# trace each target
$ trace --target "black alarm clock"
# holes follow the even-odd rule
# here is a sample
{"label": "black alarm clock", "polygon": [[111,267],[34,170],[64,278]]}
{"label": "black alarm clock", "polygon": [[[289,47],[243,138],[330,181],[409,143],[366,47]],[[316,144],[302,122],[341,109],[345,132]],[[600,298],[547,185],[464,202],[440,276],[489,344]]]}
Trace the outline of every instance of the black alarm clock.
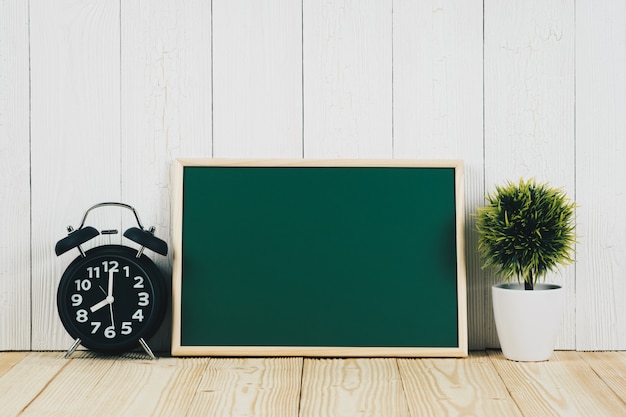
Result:
{"label": "black alarm clock", "polygon": [[[87,210],[78,229],[68,226],[69,235],[56,243],[55,252],[57,256],[75,248],[79,250],[79,256],[73,260],[64,272],[60,280],[57,293],[57,306],[60,318],[65,329],[75,340],[66,353],[66,359],[80,345],[94,351],[106,353],[120,353],[133,350],[141,346],[150,357],[154,359],[154,355],[146,342],[157,330],[164,318],[168,299],[164,280],[158,268],[151,259],[144,254],[145,247],[161,255],[167,255],[167,243],[154,236],[154,227],[145,230],[134,208],[123,203],[105,202],[93,206]],[[116,234],[118,230],[99,230],[84,224],[90,211],[104,206],[116,206],[131,210],[139,227],[131,227],[124,232],[124,237],[140,245],[140,249],[114,244],[107,244],[84,251],[80,245],[98,236]]]}

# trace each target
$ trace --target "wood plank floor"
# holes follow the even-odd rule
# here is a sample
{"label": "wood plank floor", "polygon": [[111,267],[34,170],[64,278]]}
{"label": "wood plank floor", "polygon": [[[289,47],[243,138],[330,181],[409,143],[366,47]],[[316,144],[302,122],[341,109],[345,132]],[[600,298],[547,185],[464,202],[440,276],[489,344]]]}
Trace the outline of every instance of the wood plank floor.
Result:
{"label": "wood plank floor", "polygon": [[550,361],[539,363],[519,363],[505,360],[499,351],[473,352],[466,359],[360,359],[258,358],[175,358],[162,356],[153,361],[138,353],[116,357],[98,356],[83,350],[66,360],[61,352],[0,352],[0,417],[21,416],[129,416],[201,416],[340,417],[507,416],[603,416],[612,417],[626,415],[626,352],[556,352]]}

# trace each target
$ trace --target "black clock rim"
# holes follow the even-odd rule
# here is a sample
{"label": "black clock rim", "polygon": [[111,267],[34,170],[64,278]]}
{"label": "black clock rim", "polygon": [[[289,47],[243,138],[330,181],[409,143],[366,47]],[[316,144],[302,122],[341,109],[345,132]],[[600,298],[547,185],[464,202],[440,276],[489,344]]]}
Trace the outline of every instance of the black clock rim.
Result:
{"label": "black clock rim", "polygon": [[[64,272],[59,283],[57,291],[57,310],[63,326],[70,336],[75,339],[80,338],[83,346],[93,351],[105,353],[120,353],[130,351],[140,347],[139,338],[149,339],[155,334],[164,319],[168,303],[164,279],[159,269],[150,258],[143,254],[137,259],[137,249],[122,245],[102,245],[86,251],[84,257],[80,255],[71,262]],[[118,342],[103,343],[95,341],[74,326],[71,316],[65,307],[67,288],[71,283],[71,279],[76,271],[85,263],[96,257],[103,257],[112,256],[123,257],[136,264],[147,272],[156,298],[161,301],[155,303],[151,313],[146,319],[147,323],[136,334],[136,340],[128,339]]]}

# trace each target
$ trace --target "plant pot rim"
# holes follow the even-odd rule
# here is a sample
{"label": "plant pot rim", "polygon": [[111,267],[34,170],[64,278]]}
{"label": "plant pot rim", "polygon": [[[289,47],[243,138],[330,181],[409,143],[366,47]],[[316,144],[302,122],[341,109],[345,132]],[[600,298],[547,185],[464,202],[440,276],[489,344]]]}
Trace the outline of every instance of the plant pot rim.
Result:
{"label": "plant pot rim", "polygon": [[[492,286],[492,288],[500,290],[522,291],[526,291],[523,283],[501,283]],[[534,291],[559,290],[563,288],[561,285],[543,283],[539,283],[534,286]]]}

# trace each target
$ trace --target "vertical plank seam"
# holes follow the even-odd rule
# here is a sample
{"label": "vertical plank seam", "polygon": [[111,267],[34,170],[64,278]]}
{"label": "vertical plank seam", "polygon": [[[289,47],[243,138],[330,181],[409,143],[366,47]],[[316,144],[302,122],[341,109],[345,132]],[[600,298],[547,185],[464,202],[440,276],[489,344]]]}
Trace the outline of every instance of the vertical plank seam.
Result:
{"label": "vertical plank seam", "polygon": [[33,347],[33,258],[33,196],[32,173],[32,70],[31,66],[32,62],[31,49],[31,1],[29,0],[27,8],[28,8],[28,107],[29,114],[28,121],[29,161],[29,240],[28,244],[29,250],[29,269],[28,273],[29,277],[29,331],[28,350],[32,351]]}
{"label": "vertical plank seam", "polygon": [[[577,90],[577,6],[577,1],[574,0],[574,44],[573,48],[574,54],[573,62],[574,68],[573,75],[574,79],[573,94],[574,92],[573,127],[573,138],[574,142],[573,147],[574,159],[573,163],[574,167],[574,201],[577,202],[577,106],[576,100]],[[578,351],[577,322],[577,307],[578,303],[577,278],[577,259],[578,241],[574,245],[574,263],[573,268],[574,290],[574,312],[573,317],[574,321],[573,326],[573,339],[574,349]]]}
{"label": "vertical plank seam", "polygon": [[591,362],[586,359],[586,355],[582,355],[580,352],[576,352],[579,361],[584,363],[598,378],[602,382],[604,387],[616,397],[622,404],[626,405],[626,403],[619,394],[608,381],[605,380],[602,376],[595,368]]}
{"label": "vertical plank seam", "polygon": [[299,386],[299,391],[297,408],[297,412],[298,412],[297,416],[301,416],[302,414],[302,401],[303,391],[304,371],[304,367],[306,358],[302,357],[301,358],[301,370]]}
{"label": "vertical plank seam", "polygon": [[[122,16],[122,1],[118,0],[119,20],[119,136],[118,140],[120,145],[119,150],[120,174],[119,181],[119,194],[120,202],[123,197],[124,184],[123,154],[123,125],[122,121],[123,115],[123,93],[122,89],[123,79],[123,47]],[[121,225],[122,220],[121,213],[119,224]]]}
{"label": "vertical plank seam", "polygon": [[394,0],[391,0],[391,152],[392,158],[395,158],[395,102],[394,69],[394,6]]}
{"label": "vertical plank seam", "polygon": [[[207,372],[209,371],[210,367],[215,360],[214,358],[209,358],[206,362],[206,364],[202,373],[195,386],[195,390],[192,395],[187,408],[184,415],[185,417],[189,416],[192,409],[195,401],[198,396],[202,382]],[[212,7],[212,1],[211,4]]]}
{"label": "vertical plank seam", "polygon": [[214,83],[214,58],[213,54],[214,50],[214,37],[213,0],[211,0],[210,11],[210,48],[211,72],[210,76],[211,92],[211,140],[211,157],[214,158],[215,157],[214,146],[215,141],[214,130],[215,123],[214,114],[214,92],[215,88]]}
{"label": "vertical plank seam", "polygon": [[[485,69],[485,25],[485,0],[483,0],[482,3],[482,83],[482,172],[483,192],[481,204],[484,204],[487,190],[486,185],[486,108]],[[489,286],[488,284],[484,290],[482,308],[480,320],[485,321],[489,316],[489,303],[486,302],[491,295],[489,291]],[[488,340],[491,338],[488,333],[491,333],[492,325],[481,326],[481,343],[476,345],[486,349]],[[481,260],[479,256],[478,263],[479,267],[482,260]]]}
{"label": "vertical plank seam", "polygon": [[[118,136],[119,144],[119,160],[120,164],[119,189],[119,201],[122,201],[124,194],[124,184],[123,153],[123,125],[122,121],[123,115],[123,94],[122,87],[123,81],[123,56],[122,52],[123,48],[122,16],[122,0],[119,0],[118,4],[119,18],[119,138]],[[118,223],[120,231],[119,244],[122,244],[122,234],[121,230],[123,226],[123,213],[119,211],[119,219]]]}
{"label": "vertical plank seam", "polygon": [[483,8],[482,13],[482,120],[482,137],[482,153],[483,159],[482,163],[483,173],[483,199],[485,198],[486,182],[486,134],[485,129],[486,123],[486,119],[485,86],[485,0],[483,0],[482,3]]}
{"label": "vertical plank seam", "polygon": [[[400,359],[395,357],[394,361],[396,365],[397,372],[400,379],[403,397],[405,401],[406,412],[406,416],[412,417],[413,415],[411,411],[411,407],[409,405],[409,397],[407,392],[407,388],[406,388],[404,375],[400,367]],[[413,359],[416,360],[421,360],[419,359]]]}
{"label": "vertical plank seam", "polygon": [[305,153],[306,149],[305,148],[305,99],[304,70],[305,66],[304,59],[304,0],[301,0],[301,54],[301,156],[304,160],[306,154]]}
{"label": "vertical plank seam", "polygon": [[494,356],[490,354],[486,351],[486,355],[489,361],[490,366],[494,370],[498,377],[501,383],[505,388],[509,397],[512,401],[512,402],[518,410],[521,416],[524,416],[525,414],[515,398],[512,394],[510,387],[509,387],[498,369],[498,368],[494,362]]}

